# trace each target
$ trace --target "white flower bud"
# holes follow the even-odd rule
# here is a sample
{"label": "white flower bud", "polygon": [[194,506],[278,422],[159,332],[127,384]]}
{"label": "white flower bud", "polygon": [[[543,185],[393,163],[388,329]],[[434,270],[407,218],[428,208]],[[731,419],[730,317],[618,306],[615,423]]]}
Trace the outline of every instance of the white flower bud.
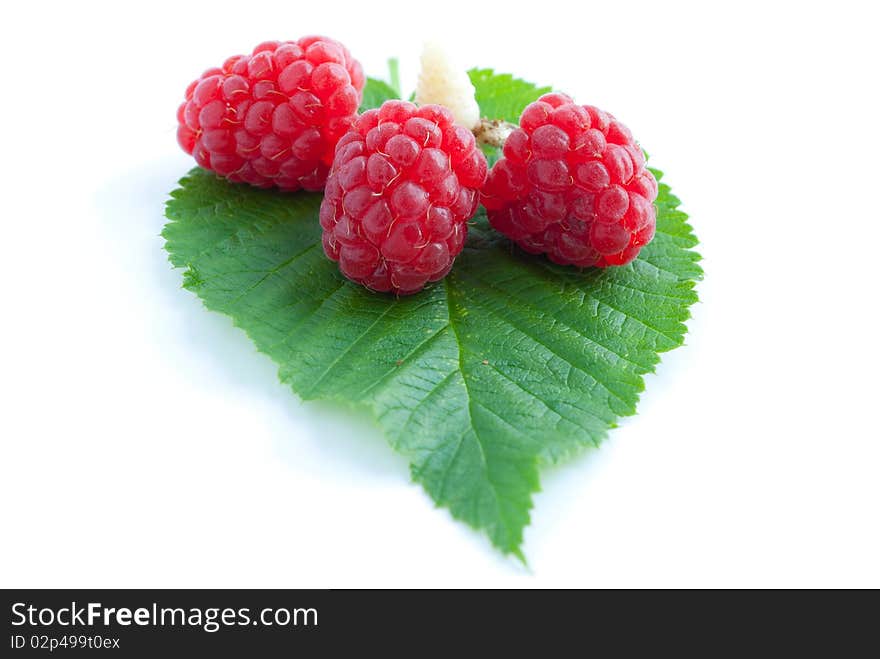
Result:
{"label": "white flower bud", "polygon": [[417,105],[438,104],[447,107],[452,113],[457,123],[473,131],[480,123],[480,110],[475,97],[475,89],[463,67],[456,66],[447,53],[438,43],[430,42],[425,45],[421,59],[421,66],[415,98]]}

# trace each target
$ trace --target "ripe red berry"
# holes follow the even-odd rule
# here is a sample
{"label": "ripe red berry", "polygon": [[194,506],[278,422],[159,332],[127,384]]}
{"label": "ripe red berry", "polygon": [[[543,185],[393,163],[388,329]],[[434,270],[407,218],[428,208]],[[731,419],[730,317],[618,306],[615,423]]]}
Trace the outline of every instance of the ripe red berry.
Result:
{"label": "ripe red berry", "polygon": [[328,38],[312,36],[286,42],[271,41],[257,45],[252,54],[229,57],[221,67],[207,70],[186,89],[185,101],[178,109],[178,141],[183,149],[194,156],[198,164],[234,182],[244,182],[260,187],[276,186],[285,190],[320,190],[324,186],[336,143],[356,119],[365,79],[361,66],[340,43]]}
{"label": "ripe red berry", "polygon": [[604,267],[629,263],[654,236],[656,213],[653,203],[657,195],[657,182],[645,164],[644,154],[626,127],[610,115],[590,106],[579,106],[563,94],[554,93],[543,96],[523,110],[519,128],[511,133],[504,145],[504,156],[493,166],[482,192],[482,201],[492,225],[530,253],[545,253],[554,262],[565,265]]}
{"label": "ripe red berry", "polygon": [[380,109],[367,111],[338,143],[320,212],[324,250],[329,258],[339,262],[340,271],[350,279],[376,291],[391,291],[400,295],[415,293],[429,282],[443,279],[463,247],[467,231],[467,221],[475,213],[479,199],[478,191],[486,180],[487,162],[470,131],[454,123],[449,110],[437,105],[416,106],[405,101],[386,101]]}

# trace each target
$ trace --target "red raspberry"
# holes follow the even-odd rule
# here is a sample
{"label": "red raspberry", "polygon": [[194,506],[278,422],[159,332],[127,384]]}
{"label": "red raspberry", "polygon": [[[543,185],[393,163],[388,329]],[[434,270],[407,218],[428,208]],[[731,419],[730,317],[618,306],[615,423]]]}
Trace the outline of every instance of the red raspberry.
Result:
{"label": "red raspberry", "polygon": [[355,121],[365,80],[361,66],[340,43],[325,37],[311,36],[288,42],[269,41],[258,45],[251,54],[227,58],[222,67],[207,70],[186,89],[186,100],[178,109],[178,140],[183,149],[194,156],[198,164],[234,182],[245,182],[260,187],[276,186],[285,190],[320,190],[324,186],[336,143]]}
{"label": "red raspberry", "polygon": [[329,258],[339,262],[340,270],[346,277],[376,291],[392,291],[399,295],[412,294],[422,289],[427,282],[440,280],[449,272],[465,241],[468,221],[474,214],[479,202],[478,190],[486,180],[487,162],[470,131],[454,123],[450,111],[439,105],[416,106],[405,101],[386,101],[380,109],[367,111],[338,143],[320,212],[324,251]]}
{"label": "red raspberry", "polygon": [[644,154],[626,127],[610,115],[590,106],[576,105],[566,94],[546,94],[523,110],[519,127],[506,140],[502,158],[493,166],[482,192],[482,201],[492,225],[529,253],[545,253],[554,262],[564,265],[604,267],[629,263],[654,236],[656,213],[653,203],[657,195],[657,182],[645,164]]}

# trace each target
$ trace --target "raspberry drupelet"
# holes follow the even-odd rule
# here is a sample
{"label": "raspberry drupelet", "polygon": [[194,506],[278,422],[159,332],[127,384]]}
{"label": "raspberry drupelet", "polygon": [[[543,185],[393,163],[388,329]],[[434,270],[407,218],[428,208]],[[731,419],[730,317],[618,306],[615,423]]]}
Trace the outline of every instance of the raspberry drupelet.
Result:
{"label": "raspberry drupelet", "polygon": [[252,54],[229,57],[221,67],[207,70],[186,89],[185,101],[178,109],[178,141],[183,149],[194,156],[198,164],[234,182],[243,182],[260,187],[277,187],[284,190],[320,190],[324,186],[337,141],[355,122],[365,80],[362,68],[341,43],[325,37],[312,36],[286,42],[270,41],[257,45]]}
{"label": "raspberry drupelet", "polygon": [[341,272],[348,278],[373,290],[404,295],[418,292],[429,282],[442,279],[450,270],[465,241],[468,221],[475,213],[479,200],[479,190],[487,176],[487,163],[470,130],[454,123],[450,110],[438,105],[416,106],[408,101],[385,101],[380,109],[365,112],[349,132],[339,141],[320,211],[324,251],[331,260],[338,261]]}
{"label": "raspberry drupelet", "polygon": [[610,115],[594,107],[577,105],[565,94],[552,93],[527,106],[521,115],[520,127],[511,133],[504,144],[503,157],[493,166],[481,194],[491,225],[529,253],[545,253],[552,261],[564,265],[608,267],[627,264],[636,258],[641,248],[653,238],[655,232],[657,184],[655,177],[646,167],[644,154],[626,127]]}

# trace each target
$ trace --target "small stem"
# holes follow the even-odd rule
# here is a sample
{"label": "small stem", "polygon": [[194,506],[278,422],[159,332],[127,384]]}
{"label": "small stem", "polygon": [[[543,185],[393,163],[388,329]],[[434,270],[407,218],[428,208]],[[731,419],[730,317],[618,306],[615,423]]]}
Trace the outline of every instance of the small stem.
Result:
{"label": "small stem", "polygon": [[399,59],[395,57],[388,60],[388,64],[390,79],[390,85],[395,91],[399,97],[402,97],[399,68]]}
{"label": "small stem", "polygon": [[517,125],[501,120],[490,120],[485,118],[480,120],[480,124],[473,131],[478,143],[481,144],[487,144],[499,148],[503,147],[505,141],[512,131],[516,129]]}

